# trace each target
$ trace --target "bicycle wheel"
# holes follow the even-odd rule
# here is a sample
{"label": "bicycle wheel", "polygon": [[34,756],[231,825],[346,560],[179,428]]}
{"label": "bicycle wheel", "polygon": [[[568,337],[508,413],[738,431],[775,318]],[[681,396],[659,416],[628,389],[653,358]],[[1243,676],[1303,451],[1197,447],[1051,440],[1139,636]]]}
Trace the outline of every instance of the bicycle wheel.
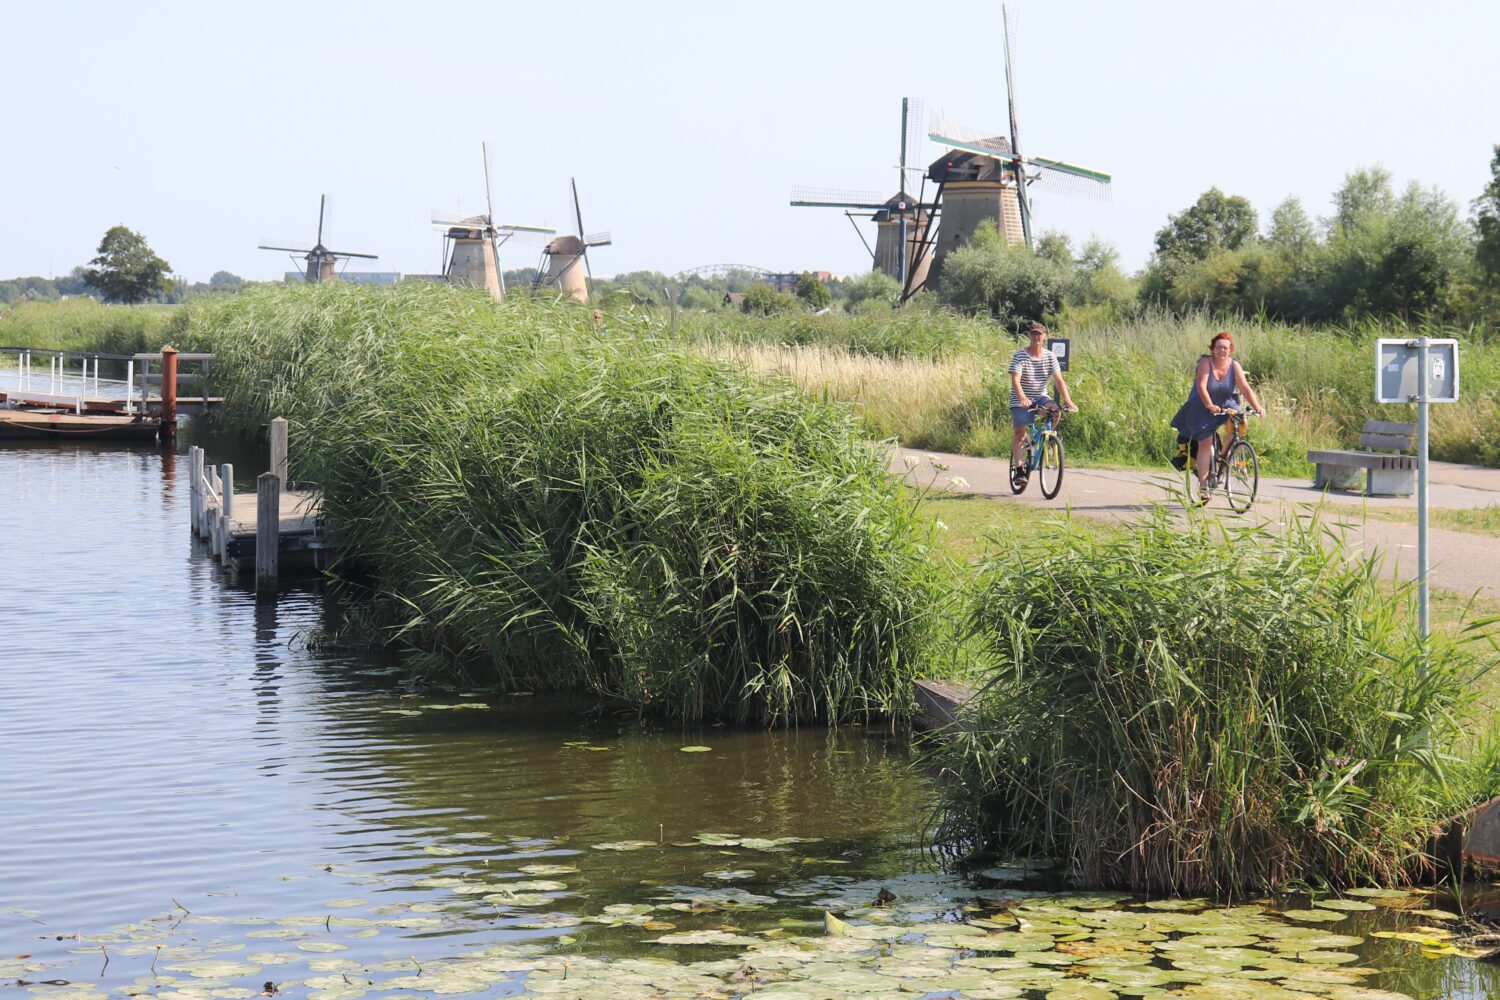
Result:
{"label": "bicycle wheel", "polygon": [[1021,466],[1011,463],[1010,470],[1010,487],[1013,494],[1020,494],[1026,489],[1031,465],[1031,450],[1029,445],[1022,451]]}
{"label": "bicycle wheel", "polygon": [[1258,457],[1252,445],[1247,441],[1241,440],[1232,445],[1224,460],[1224,488],[1230,507],[1238,513],[1248,509],[1254,501],[1258,487]]}
{"label": "bicycle wheel", "polygon": [[1049,500],[1055,498],[1060,490],[1064,469],[1064,457],[1063,446],[1059,436],[1053,432],[1048,432],[1043,438],[1038,471],[1042,495]]}

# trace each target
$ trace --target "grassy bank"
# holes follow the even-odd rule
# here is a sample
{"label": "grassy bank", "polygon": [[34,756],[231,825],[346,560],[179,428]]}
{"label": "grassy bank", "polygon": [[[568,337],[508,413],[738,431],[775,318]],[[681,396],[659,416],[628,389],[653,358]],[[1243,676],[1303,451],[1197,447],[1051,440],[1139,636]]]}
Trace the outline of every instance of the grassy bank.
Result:
{"label": "grassy bank", "polygon": [[440,668],[514,687],[586,688],[667,714],[774,723],[900,713],[910,697],[909,682],[928,650],[932,593],[912,510],[844,408],[808,400],[787,383],[754,379],[673,344],[599,335],[587,310],[514,298],[500,305],[473,293],[425,284],[384,290],[331,285],[252,291],[196,309],[194,331],[216,343],[219,370],[228,378],[226,419],[248,429],[277,414],[293,422],[295,478],[322,486],[327,516],[341,547],[374,572],[393,630],[434,652]]}
{"label": "grassy bank", "polygon": [[1195,518],[1184,523],[1163,511],[1139,529],[1099,531],[1054,524],[1051,544],[1029,537],[1025,562],[1014,550],[981,566],[970,604],[969,642],[978,648],[987,685],[975,702],[972,726],[944,745],[947,836],[963,844],[1068,860],[1089,883],[1153,892],[1232,894],[1308,883],[1400,882],[1430,874],[1426,846],[1436,822],[1494,791],[1495,740],[1472,703],[1494,658],[1492,623],[1439,632],[1424,665],[1407,589],[1392,590],[1370,567],[1323,546],[1318,525],[1277,534]]}
{"label": "grassy bank", "polygon": [[175,306],[149,305],[106,305],[89,298],[73,298],[64,300],[27,302],[5,308],[0,315],[0,346],[21,346],[46,349],[124,354],[158,350],[168,342],[184,348],[190,338],[184,310]]}
{"label": "grassy bank", "polygon": [[[895,315],[767,317],[695,313],[679,317],[678,336],[696,340],[702,350],[758,371],[786,375],[808,391],[857,404],[866,432],[876,438],[895,437],[908,446],[980,455],[1004,455],[1009,437],[1006,366],[1018,342],[989,324],[939,311],[916,310]],[[1070,338],[1073,357],[1068,383],[1082,410],[1066,427],[1070,456],[1080,462],[1161,467],[1169,459],[1176,439],[1167,422],[1186,397],[1194,366],[1214,333],[1226,326],[1205,316],[1158,316],[1110,325],[1059,326],[1055,333]],[[1251,428],[1266,474],[1310,475],[1304,456],[1308,448],[1353,447],[1366,419],[1413,420],[1413,408],[1373,403],[1373,340],[1416,334],[1405,326],[1307,329],[1238,321],[1226,325],[1236,337],[1239,357],[1270,416]],[[1487,429],[1500,425],[1500,344],[1463,343],[1463,402],[1434,408],[1430,448],[1435,459],[1500,466],[1500,440]],[[643,331],[660,332],[666,322],[653,314],[641,314],[636,325]]]}

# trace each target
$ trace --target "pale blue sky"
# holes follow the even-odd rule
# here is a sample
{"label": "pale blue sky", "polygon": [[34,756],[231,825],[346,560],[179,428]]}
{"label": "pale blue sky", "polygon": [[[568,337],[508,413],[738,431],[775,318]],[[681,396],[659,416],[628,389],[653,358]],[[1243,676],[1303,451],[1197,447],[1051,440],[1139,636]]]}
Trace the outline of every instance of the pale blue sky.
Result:
{"label": "pale blue sky", "polygon": [[[488,140],[497,217],[572,230],[568,177],[577,175],[588,230],[612,230],[616,242],[592,256],[596,274],[726,263],[857,273],[870,258],[839,212],[788,207],[795,184],[893,190],[900,97],[912,96],[964,123],[1007,132],[999,3],[821,5],[778,1],[724,7],[688,2],[469,3],[35,3],[0,0],[0,87],[11,107],[0,144],[0,275],[63,273],[92,256],[103,230],[119,222],[141,232],[180,275],[202,281],[219,268],[263,280],[290,268],[287,256],[255,249],[265,239],[312,242],[320,193],[329,195],[328,246],[380,254],[374,269],[422,272],[438,268],[441,239],[428,222],[432,209],[483,210],[480,140]],[[1290,193],[1317,217],[1348,170],[1383,163],[1400,184],[1438,186],[1465,209],[1485,185],[1500,127],[1493,53],[1500,35],[1500,2],[1275,1],[1235,4],[1018,0],[1016,85],[1024,150],[1113,172],[1110,204],[1043,194],[1034,199],[1038,227],[1113,241],[1128,268],[1144,264],[1155,230],[1212,184],[1250,198],[1264,219]],[[536,245],[505,248],[506,267],[535,264]]]}

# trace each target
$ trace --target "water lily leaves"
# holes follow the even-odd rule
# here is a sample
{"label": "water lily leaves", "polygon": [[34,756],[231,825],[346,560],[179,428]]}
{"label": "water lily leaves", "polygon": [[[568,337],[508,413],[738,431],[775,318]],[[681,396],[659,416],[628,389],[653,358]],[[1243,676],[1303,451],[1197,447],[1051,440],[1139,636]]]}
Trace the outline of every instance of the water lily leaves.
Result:
{"label": "water lily leaves", "polygon": [[244,962],[224,961],[205,961],[190,963],[176,963],[164,966],[174,971],[182,971],[196,979],[224,979],[259,973],[262,969],[261,965]]}
{"label": "water lily leaves", "polygon": [[1092,984],[1077,983],[1067,983],[1054,988],[1046,993],[1046,1000],[1112,1000],[1119,995],[1115,990]]}
{"label": "water lily leaves", "polygon": [[332,941],[304,941],[297,944],[297,948],[302,951],[320,953],[326,953],[346,950],[347,946],[341,943]]}
{"label": "water lily leaves", "polygon": [[1444,921],[1459,921],[1463,920],[1463,915],[1449,911],[1437,909],[1422,909],[1420,910],[1405,910],[1409,915]]}
{"label": "water lily leaves", "polygon": [[665,934],[653,939],[648,939],[648,943],[679,945],[709,945],[738,946],[755,945],[761,943],[760,939],[719,930],[701,930],[703,931],[681,932]]}
{"label": "water lily leaves", "polygon": [[1313,901],[1313,907],[1348,912],[1370,911],[1377,909],[1374,904],[1351,899],[1332,898]]}
{"label": "water lily leaves", "polygon": [[519,867],[518,871],[525,874],[536,876],[547,876],[571,874],[579,872],[579,868],[573,865],[557,864],[530,864]]}
{"label": "water lily leaves", "polygon": [[1352,953],[1337,951],[1312,950],[1296,954],[1300,961],[1321,965],[1341,965],[1358,960],[1358,956]]}
{"label": "water lily leaves", "polygon": [[696,753],[711,752],[712,748],[707,746],[695,745],[685,746],[679,748],[680,752],[687,753]]}
{"label": "water lily leaves", "polygon": [[1282,911],[1281,916],[1296,921],[1308,923],[1329,923],[1341,921],[1347,917],[1347,913],[1337,912],[1325,909],[1292,909]]}
{"label": "water lily leaves", "polygon": [[623,841],[594,844],[592,848],[596,850],[619,851],[633,851],[658,846],[656,842],[641,840],[627,840]]}
{"label": "water lily leaves", "polygon": [[850,925],[831,913],[824,911],[824,923],[825,933],[830,936],[843,936],[847,935]]}
{"label": "water lily leaves", "polygon": [[560,893],[568,888],[567,883],[555,880],[533,879],[505,883],[504,888],[513,892],[545,892]]}
{"label": "water lily leaves", "polygon": [[745,869],[735,869],[731,870],[721,870],[705,872],[705,876],[723,881],[730,881],[750,879],[756,877],[756,871]]}

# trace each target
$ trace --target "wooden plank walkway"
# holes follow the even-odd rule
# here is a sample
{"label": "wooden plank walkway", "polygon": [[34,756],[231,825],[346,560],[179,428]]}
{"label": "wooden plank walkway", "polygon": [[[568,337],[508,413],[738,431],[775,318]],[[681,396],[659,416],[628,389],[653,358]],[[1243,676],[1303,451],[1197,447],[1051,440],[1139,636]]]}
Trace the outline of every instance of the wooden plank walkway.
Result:
{"label": "wooden plank walkway", "polygon": [[[254,570],[260,532],[258,495],[253,492],[234,491],[232,482],[225,482],[233,473],[229,466],[216,467],[205,463],[202,450],[194,446],[189,449],[191,484],[190,525],[194,535],[209,542],[213,556],[227,568]],[[321,521],[319,495],[313,492],[279,491],[277,514],[277,562],[279,567],[289,570],[321,570],[329,563],[332,551]]]}

